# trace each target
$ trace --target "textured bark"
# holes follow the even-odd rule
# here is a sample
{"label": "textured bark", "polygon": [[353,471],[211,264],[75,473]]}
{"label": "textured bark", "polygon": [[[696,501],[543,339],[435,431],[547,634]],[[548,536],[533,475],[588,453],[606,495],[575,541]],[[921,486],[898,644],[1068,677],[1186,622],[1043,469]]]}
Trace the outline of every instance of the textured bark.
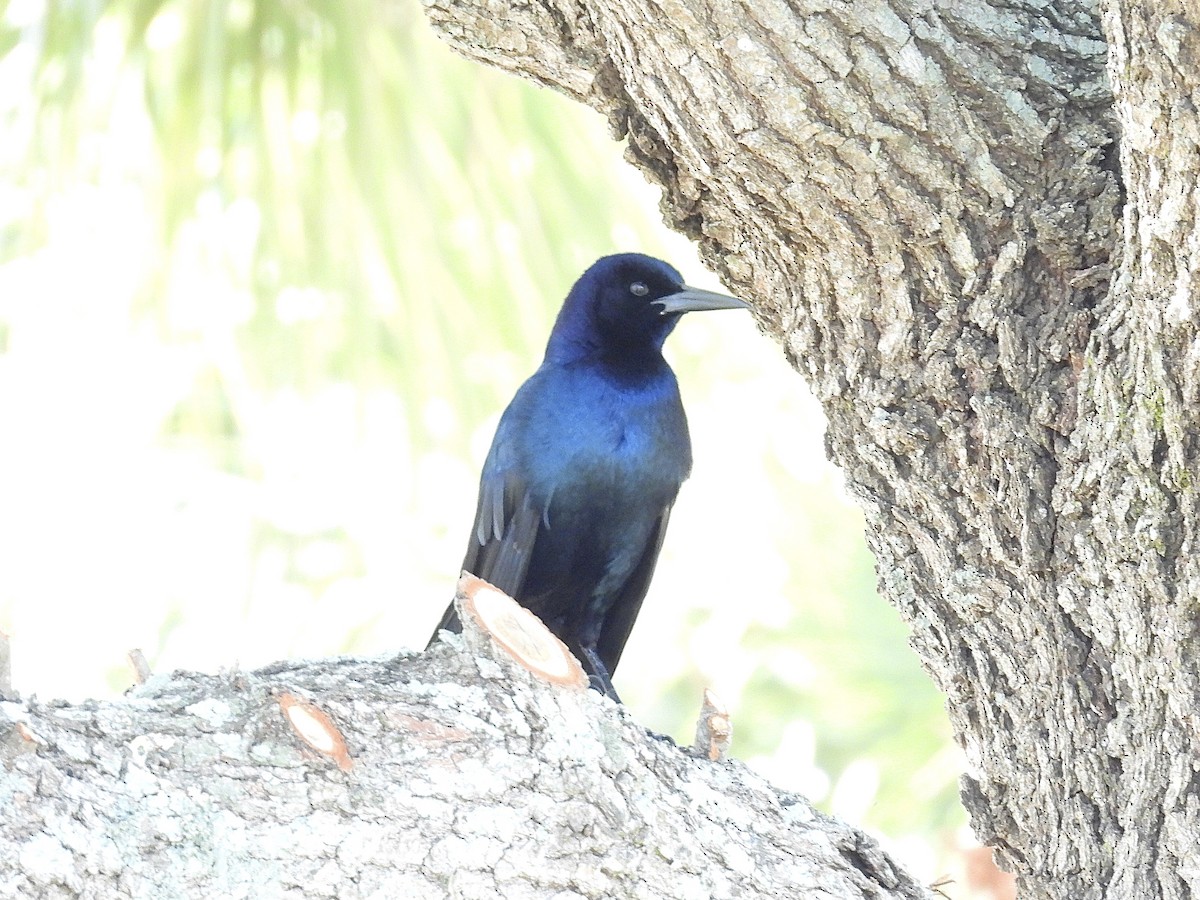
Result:
{"label": "textured bark", "polygon": [[828,448],[864,507],[882,591],[910,621],[913,645],[940,688],[971,768],[961,792],[976,831],[1018,875],[1024,897],[1177,898],[1200,896],[1200,634],[1200,565],[1196,561],[1200,343],[1197,336],[1200,11],[1180,0],[1019,0],[969,3],[688,0],[425,0],[433,25],[461,52],[552,85],[606,113],[629,142],[628,157],[663,187],[667,222],[693,237],[733,291],[756,302],[760,322],[813,387],[829,414]]}
{"label": "textured bark", "polygon": [[[914,900],[925,895],[866,836],[815,811],[802,798],[778,792],[739,764],[697,759],[641,730],[615,705],[589,690],[552,687],[502,658],[463,652],[464,639],[457,636],[422,656],[282,664],[256,672],[212,677],[185,673],[152,678],[121,701],[81,705],[0,702],[0,897],[7,898],[354,898],[703,898],[786,897]],[[350,758],[320,751],[330,727],[344,740]],[[297,704],[320,726],[292,729]]]}

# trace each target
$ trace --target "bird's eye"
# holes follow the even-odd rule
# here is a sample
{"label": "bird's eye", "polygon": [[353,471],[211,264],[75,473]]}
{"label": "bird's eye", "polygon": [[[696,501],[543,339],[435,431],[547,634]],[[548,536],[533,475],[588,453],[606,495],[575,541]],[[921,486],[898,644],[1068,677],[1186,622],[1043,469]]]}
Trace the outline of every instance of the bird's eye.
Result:
{"label": "bird's eye", "polygon": [[648,286],[642,282],[633,282],[629,289],[631,294],[640,297],[646,296],[649,292]]}

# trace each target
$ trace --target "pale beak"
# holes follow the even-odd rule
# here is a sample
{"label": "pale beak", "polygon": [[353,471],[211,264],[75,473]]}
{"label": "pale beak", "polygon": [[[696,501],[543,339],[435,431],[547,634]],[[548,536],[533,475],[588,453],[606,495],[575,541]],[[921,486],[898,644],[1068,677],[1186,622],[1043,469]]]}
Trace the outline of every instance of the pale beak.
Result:
{"label": "pale beak", "polygon": [[684,284],[681,290],[652,301],[652,305],[661,306],[661,315],[723,309],[751,309],[749,304],[732,296],[689,286]]}

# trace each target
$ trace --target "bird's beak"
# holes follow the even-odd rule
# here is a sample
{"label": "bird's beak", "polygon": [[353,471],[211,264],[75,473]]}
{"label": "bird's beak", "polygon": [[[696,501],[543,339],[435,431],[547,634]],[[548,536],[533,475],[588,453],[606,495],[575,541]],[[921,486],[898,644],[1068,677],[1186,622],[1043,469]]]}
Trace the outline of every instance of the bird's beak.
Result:
{"label": "bird's beak", "polygon": [[693,287],[684,284],[681,290],[652,301],[653,304],[661,307],[661,315],[722,309],[750,309],[750,304],[731,296]]}

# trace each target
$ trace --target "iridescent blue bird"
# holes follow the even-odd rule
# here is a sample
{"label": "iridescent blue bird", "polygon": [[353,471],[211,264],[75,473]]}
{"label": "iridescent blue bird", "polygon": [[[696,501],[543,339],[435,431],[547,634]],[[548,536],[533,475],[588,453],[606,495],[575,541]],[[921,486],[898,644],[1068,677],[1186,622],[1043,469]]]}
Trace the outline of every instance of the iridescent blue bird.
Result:
{"label": "iridescent blue bird", "polygon": [[[693,464],[688,429],[675,375],[662,356],[663,343],[685,312],[749,307],[733,297],[687,286],[673,266],[645,255],[629,253],[600,258],[573,285],[555,322],[541,366],[519,389],[501,418],[482,472],[476,516],[463,568],[503,590],[536,615],[569,647],[588,673],[593,687],[619,702],[611,680],[649,586],[674,501]],[[451,604],[437,628],[458,631],[462,627]]]}

